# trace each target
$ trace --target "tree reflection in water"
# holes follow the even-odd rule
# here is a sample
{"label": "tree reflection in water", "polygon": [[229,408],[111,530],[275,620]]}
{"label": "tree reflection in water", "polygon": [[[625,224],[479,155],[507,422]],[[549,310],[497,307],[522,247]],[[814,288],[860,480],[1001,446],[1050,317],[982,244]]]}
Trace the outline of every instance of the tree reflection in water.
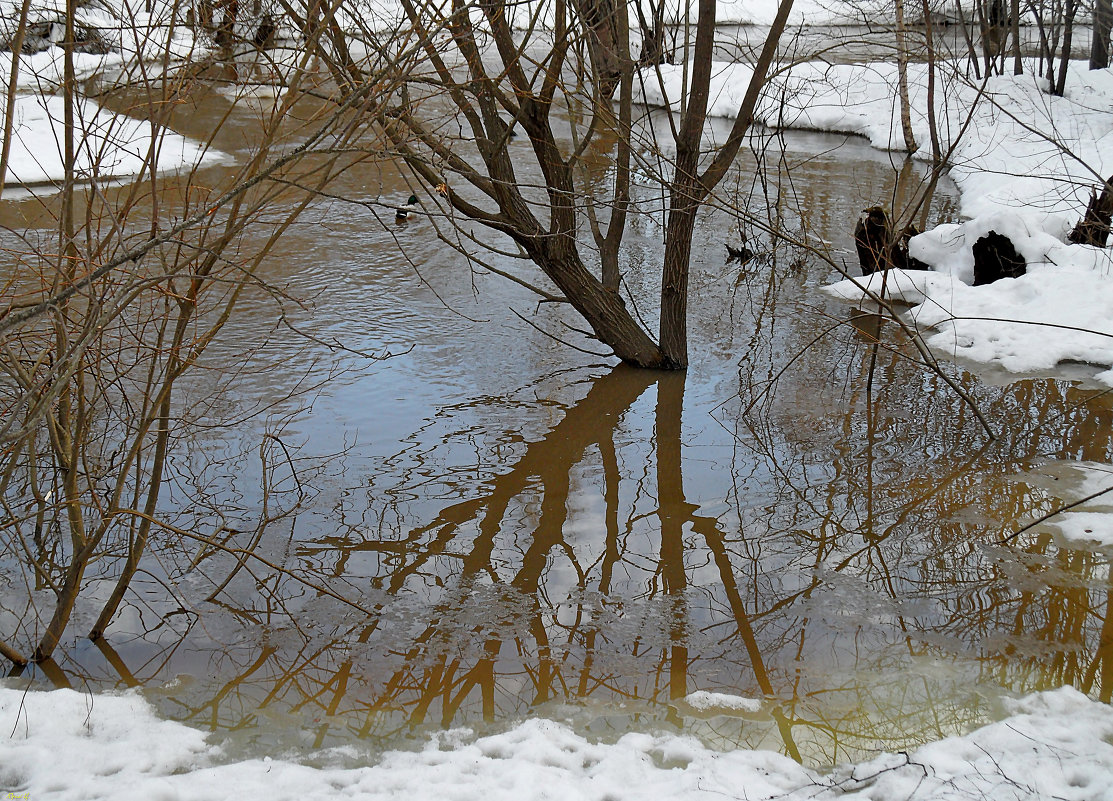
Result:
{"label": "tree reflection in water", "polygon": [[[723,479],[684,443],[684,376],[618,368],[605,373],[538,439],[505,438],[502,468],[436,484],[421,476],[440,457],[425,452],[398,487],[372,481],[365,523],[297,544],[292,555],[302,572],[360,602],[362,613],[285,578],[261,573],[233,588],[240,629],[193,625],[187,635],[191,657],[177,653],[180,639],[154,653],[144,641],[127,641],[121,654],[101,640],[102,668],[91,649],[68,653],[65,671],[101,682],[109,670],[127,687],[186,671],[196,677],[147,691],[177,717],[261,744],[333,745],[359,736],[378,746],[396,745],[415,731],[459,725],[500,725],[529,714],[555,715],[599,736],[615,736],[632,726],[679,725],[717,744],[776,747],[798,759],[833,761],[949,734],[978,721],[998,686],[1020,692],[1069,682],[1108,701],[1113,683],[1108,559],[1090,551],[1062,548],[1039,527],[1010,546],[995,543],[1033,513],[1062,504],[1034,485],[997,478],[1042,452],[1108,458],[1109,403],[1047,382],[981,390],[981,400],[1018,435],[988,447],[973,427],[942,419],[928,408],[942,390],[893,379],[903,368],[897,356],[881,351],[876,392],[850,390],[845,405],[772,402],[758,416],[723,407],[715,413],[736,432],[729,504],[707,502]],[[696,689],[765,699],[761,714],[699,712],[682,700]],[[1022,422],[1062,417],[1053,434]],[[686,491],[685,470],[707,485]],[[67,674],[43,668],[45,677],[60,684]],[[851,361],[864,371],[870,358],[866,351]],[[795,397],[789,376],[777,396]]]}
{"label": "tree reflection in water", "polygon": [[[814,308],[826,267],[785,268],[775,262],[746,274],[724,276],[720,263],[696,271],[697,340],[711,351],[686,377],[593,366],[545,377],[543,364],[525,363],[526,400],[499,391],[447,393],[464,401],[427,414],[419,431],[385,432],[390,452],[320,468],[317,499],[274,521],[260,546],[263,555],[314,586],[250,561],[215,599],[209,593],[236,564],[229,554],[165,541],[117,630],[94,645],[80,640],[36,671],[47,682],[94,686],[141,686],[166,714],[214,730],[252,754],[365,741],[370,747],[395,747],[417,734],[447,726],[501,727],[530,714],[556,717],[590,735],[609,739],[630,728],[681,727],[716,746],[772,747],[814,763],[853,759],[879,748],[897,749],[965,729],[985,719],[996,695],[1070,683],[1108,701],[1113,687],[1113,625],[1107,612],[1113,591],[1107,555],[1063,545],[1042,525],[1001,546],[1001,539],[1064,502],[1055,480],[1030,472],[1042,459],[1111,462],[1113,413],[1111,398],[1053,381],[1021,381],[1001,390],[968,377],[965,384],[1003,436],[990,444],[970,414],[877,317],[846,321],[843,307]],[[835,173],[796,184],[801,227],[849,232],[853,224],[834,216],[855,190],[862,163],[812,152],[795,174],[820,166]],[[698,689],[764,699],[761,713],[696,709],[682,700]],[[227,478],[237,513],[248,518],[253,500],[234,469],[195,492],[200,497]],[[428,345],[433,374],[471,350],[452,338]],[[368,272],[358,308],[383,293],[394,307],[406,307]],[[251,525],[219,529],[231,546],[250,543]],[[200,511],[184,528],[212,531]],[[634,250],[626,280],[641,282]],[[722,220],[708,228],[721,252]],[[535,342],[512,356],[544,352]],[[645,248],[660,246],[651,229]],[[444,404],[433,391],[422,402]]]}

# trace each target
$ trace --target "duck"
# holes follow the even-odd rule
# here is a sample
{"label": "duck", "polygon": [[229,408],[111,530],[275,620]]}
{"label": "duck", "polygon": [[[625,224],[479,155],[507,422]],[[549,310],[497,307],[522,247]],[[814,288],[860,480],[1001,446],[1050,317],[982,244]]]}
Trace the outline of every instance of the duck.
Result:
{"label": "duck", "polygon": [[741,264],[748,262],[755,254],[747,247],[744,238],[741,248],[735,248],[728,244],[725,245],[728,254],[727,263],[737,261]]}
{"label": "duck", "polygon": [[416,195],[411,194],[406,204],[396,209],[396,222],[406,222],[410,217],[411,213],[417,210],[421,205]]}

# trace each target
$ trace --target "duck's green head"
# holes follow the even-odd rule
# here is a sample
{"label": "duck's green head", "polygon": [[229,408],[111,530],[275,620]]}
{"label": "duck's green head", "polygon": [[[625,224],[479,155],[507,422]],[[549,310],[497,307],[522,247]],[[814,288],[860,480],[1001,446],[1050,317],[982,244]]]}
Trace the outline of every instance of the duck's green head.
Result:
{"label": "duck's green head", "polygon": [[414,195],[412,193],[407,202],[408,206],[418,205],[418,198]]}

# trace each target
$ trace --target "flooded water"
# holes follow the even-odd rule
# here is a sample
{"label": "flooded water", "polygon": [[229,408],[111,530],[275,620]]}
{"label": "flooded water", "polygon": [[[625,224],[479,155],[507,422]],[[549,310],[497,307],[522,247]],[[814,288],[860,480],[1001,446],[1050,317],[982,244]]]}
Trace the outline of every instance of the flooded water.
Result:
{"label": "flooded water", "polygon": [[[955,370],[1001,437],[991,442],[967,406],[888,327],[874,349],[879,320],[835,303],[818,290],[838,273],[803,249],[764,252],[743,267],[725,262],[725,245],[747,232],[753,250],[768,251],[769,239],[727,207],[808,230],[811,242],[852,263],[850,232],[860,209],[901,192],[914,175],[858,139],[811,134],[785,136],[780,206],[753,187],[753,161],[743,160],[715,208],[701,215],[692,265],[691,368],[686,375],[636,371],[570,349],[541,334],[516,315],[555,331],[555,316],[519,287],[471,266],[437,240],[431,220],[384,226],[359,204],[325,200],[313,207],[265,264],[265,278],[303,306],[259,295],[245,301],[191,385],[183,409],[210,397],[227,365],[253,351],[252,367],[236,376],[174,458],[173,490],[164,510],[178,526],[256,550],[282,572],[257,563],[236,572],[232,557],[165,535],[106,641],[89,642],[72,626],[53,672],[31,668],[31,681],[103,689],[139,686],[165,715],[213,731],[235,757],[351,744],[358,753],[411,745],[444,726],[496,730],[529,716],[552,717],[607,740],[630,730],[682,729],[713,745],[773,748],[818,766],[961,732],[994,715],[998,697],[1069,683],[1108,701],[1113,687],[1108,557],[1062,546],[1046,526],[1000,541],[1068,497],[1077,479],[1062,462],[1111,461],[1111,397],[1051,380],[1023,380],[1000,388]],[[662,231],[647,187],[624,264],[632,292],[653,294]],[[403,199],[410,191],[397,174],[369,169],[349,172],[333,192],[350,199]],[[757,712],[685,702],[697,690],[762,699]],[[944,186],[929,212],[930,224],[956,218],[956,197]],[[35,219],[31,206],[9,204],[5,214]],[[217,146],[235,155],[244,152],[230,133]],[[214,598],[211,586],[236,573]]]}

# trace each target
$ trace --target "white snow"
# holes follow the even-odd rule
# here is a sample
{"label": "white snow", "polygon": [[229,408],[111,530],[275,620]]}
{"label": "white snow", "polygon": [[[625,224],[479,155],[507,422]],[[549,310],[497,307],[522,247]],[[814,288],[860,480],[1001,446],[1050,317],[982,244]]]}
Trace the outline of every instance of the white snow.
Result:
{"label": "white snow", "polygon": [[823,775],[770,751],[713,751],[682,735],[630,733],[611,744],[591,742],[559,723],[530,719],[503,733],[478,738],[466,730],[455,730],[430,739],[421,750],[388,752],[372,765],[316,768],[273,757],[229,762],[194,729],[158,717],[140,695],[81,694],[71,690],[21,691],[8,680],[0,685],[0,790],[35,799],[216,801],[234,798],[266,798],[271,801],[396,798],[481,799],[488,801],[535,799],[608,799],[628,801],[729,798],[833,801],[842,797],[920,801],[927,799],[1055,799],[1105,801],[1113,798],[1113,709],[1068,688],[1033,695],[1012,704],[1008,717],[963,736],[950,737],[905,754],[888,754]]}
{"label": "white snow", "polygon": [[703,691],[697,691],[688,694],[672,704],[683,713],[694,713],[704,717],[717,715],[732,716],[752,716],[763,712],[764,704],[762,700],[722,693]]}
{"label": "white snow", "polygon": [[[950,174],[960,189],[965,223],[938,227],[911,240],[911,253],[945,276],[891,276],[885,287],[901,301],[920,304],[909,315],[918,325],[932,330],[926,342],[940,353],[967,362],[990,364],[1021,375],[1079,363],[1097,366],[1095,381],[1113,386],[1113,255],[1110,250],[1067,243],[1066,236],[1082,215],[1091,191],[1113,172],[1113,69],[1089,71],[1084,63],[1070,63],[1065,98],[1047,95],[1045,81],[1028,74],[992,77],[984,85],[964,79],[957,64],[940,65],[936,101],[942,152],[950,152]],[[855,133],[868,137],[877,148],[896,149],[903,147],[894,64],[835,65],[805,63],[780,71],[756,113],[765,125]],[[991,229],[1009,237],[1028,263],[1027,275],[973,288],[971,245]],[[718,64],[711,93],[711,113],[728,117],[735,115],[752,72],[746,65]],[[913,123],[919,158],[931,158],[926,113],[927,74],[925,65],[909,65],[909,78]],[[659,79],[646,72],[644,99],[653,105],[678,105],[683,88],[683,69],[664,66]],[[834,296],[854,302],[865,298],[864,281],[841,281],[828,289]],[[868,283],[874,291],[880,288],[880,277]],[[863,207],[877,199],[862,198]]]}
{"label": "white snow", "polygon": [[[1063,231],[1062,218],[1019,211],[990,213],[961,224],[940,226],[911,240],[911,254],[934,267],[932,273],[892,271],[886,281],[885,296],[917,305],[906,315],[925,331],[925,342],[938,353],[969,362],[995,365],[1015,374],[1051,374],[1058,368],[1076,364],[1096,365],[1092,380],[1113,386],[1113,272],[1109,250],[1065,243],[1056,233]],[[971,245],[990,230],[1007,235],[1028,263],[1026,275],[1015,279],[1007,278],[985,286],[973,287]],[[829,293],[844,300],[857,301],[865,296],[864,288],[875,296],[880,292],[883,277],[875,274],[868,279],[847,279],[825,288]]]}
{"label": "white snow", "polygon": [[918,271],[891,270],[883,273],[875,273],[868,276],[852,278],[824,287],[825,291],[838,299],[856,302],[866,294],[887,299],[894,302],[912,305],[920,304],[930,296],[946,291],[952,291],[956,282],[952,276],[932,272]]}
{"label": "white snow", "polygon": [[[79,80],[95,75],[111,75],[136,67],[138,57],[145,61],[144,75],[150,77],[157,74],[164,54],[169,53],[171,62],[200,57],[209,52],[208,46],[197,40],[186,26],[172,23],[176,4],[155,0],[102,0],[95,4],[81,4],[75,10],[75,26],[95,29],[112,51],[102,55],[74,53],[74,70]],[[19,56],[19,85],[22,90],[49,91],[62,84],[63,76],[63,49],[56,46],[37,53]],[[28,15],[28,23],[60,21],[64,19],[66,3],[56,0],[33,0]],[[0,36],[6,38],[14,34],[21,3],[10,0],[0,0]],[[12,53],[0,54],[5,87],[10,74]]]}
{"label": "white snow", "polygon": [[1101,547],[1113,546],[1113,515],[1108,512],[1080,512],[1073,511],[1060,513],[1051,524],[1058,529],[1061,536],[1068,544],[1082,544],[1089,543]]}
{"label": "white snow", "polygon": [[[1034,64],[1028,62],[1026,75],[993,76],[985,85],[965,76],[964,65],[944,62],[937,65],[935,108],[943,153],[950,151],[950,174],[962,191],[962,213],[970,217],[1021,206],[1042,213],[1079,217],[1092,188],[1113,173],[1113,121],[1107,111],[1113,104],[1113,69],[1088,70],[1084,61],[1069,64],[1066,97],[1053,97],[1046,93],[1046,81],[1033,75]],[[835,64],[808,62],[775,69],[756,112],[756,119],[767,126],[850,133],[866,136],[876,148],[900,150],[904,147],[897,98],[897,66],[889,63]],[[709,114],[728,118],[735,117],[753,71],[748,64],[716,63],[710,93]],[[927,113],[927,65],[909,64],[908,75],[912,124],[920,158],[931,159],[931,149]],[[643,72],[643,100],[652,105],[679,108],[685,71],[683,65],[662,65],[658,71]]]}
{"label": "white snow", "polygon": [[[64,57],[62,48],[55,46],[31,55],[0,53],[6,100],[7,78],[18,64],[18,75],[11,151],[5,174],[5,195],[15,195],[11,187],[35,187],[37,192],[61,182],[64,176],[63,99],[53,94],[63,83]],[[97,75],[106,83],[129,80],[142,59],[144,78],[149,79],[160,73],[163,55],[169,52],[170,64],[204,55],[207,51],[184,26],[171,26],[172,4],[142,0],[108,0],[76,9],[75,23],[95,29],[113,50],[105,55],[74,53],[73,62],[78,83]],[[80,151],[76,165],[80,180],[130,178],[150,169],[160,172],[226,161],[227,157],[172,131],[154,128],[150,123],[111,112],[84,98],[75,103]],[[65,12],[65,2],[37,0],[31,4],[28,22],[60,20]],[[0,35],[11,36],[18,15],[18,4],[0,1]]]}
{"label": "white snow", "polygon": [[[136,175],[149,168],[148,162],[153,160],[156,172],[188,166],[217,163],[227,159],[225,155],[168,130],[155,127],[150,123],[99,109],[91,102],[81,100],[76,107],[77,124],[81,129],[76,167],[80,178],[104,180]],[[64,175],[64,100],[57,96],[21,95],[16,98],[12,141],[5,184],[35,185],[61,181]],[[155,156],[151,155],[152,142],[157,141]]]}

